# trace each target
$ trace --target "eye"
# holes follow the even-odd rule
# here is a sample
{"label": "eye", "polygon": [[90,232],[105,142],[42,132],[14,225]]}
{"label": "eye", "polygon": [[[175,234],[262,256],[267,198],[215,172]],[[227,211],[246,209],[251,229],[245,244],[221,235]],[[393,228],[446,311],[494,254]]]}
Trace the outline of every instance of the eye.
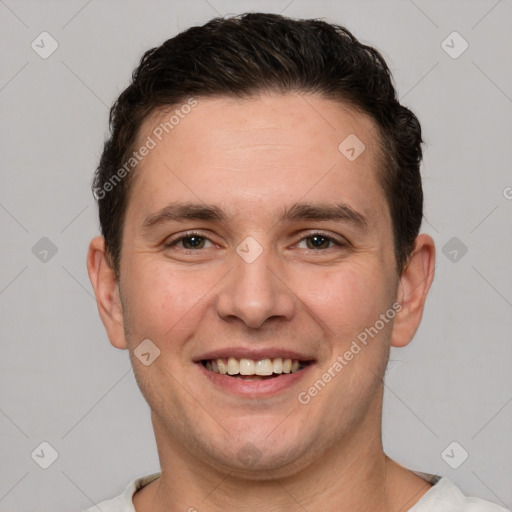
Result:
{"label": "eye", "polygon": [[311,250],[322,250],[329,249],[335,246],[343,246],[347,244],[328,236],[321,233],[312,233],[312,234],[304,238],[300,241],[298,245],[305,243],[306,249]]}
{"label": "eye", "polygon": [[208,248],[207,244],[213,245],[212,241],[209,238],[198,233],[190,233],[170,241],[166,243],[166,247],[176,247],[188,250],[198,250]]}

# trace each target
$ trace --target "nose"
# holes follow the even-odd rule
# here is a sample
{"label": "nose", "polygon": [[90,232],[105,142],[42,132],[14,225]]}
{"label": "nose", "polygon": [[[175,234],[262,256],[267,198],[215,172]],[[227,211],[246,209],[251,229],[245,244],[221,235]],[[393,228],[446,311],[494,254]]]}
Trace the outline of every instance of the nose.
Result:
{"label": "nose", "polygon": [[237,319],[253,329],[258,329],[271,319],[289,320],[294,316],[296,305],[296,298],[293,292],[288,286],[283,273],[279,271],[279,265],[270,257],[269,250],[264,250],[260,256],[254,261],[248,262],[236,254],[233,269],[226,277],[218,294],[216,307],[218,316],[227,321]]}

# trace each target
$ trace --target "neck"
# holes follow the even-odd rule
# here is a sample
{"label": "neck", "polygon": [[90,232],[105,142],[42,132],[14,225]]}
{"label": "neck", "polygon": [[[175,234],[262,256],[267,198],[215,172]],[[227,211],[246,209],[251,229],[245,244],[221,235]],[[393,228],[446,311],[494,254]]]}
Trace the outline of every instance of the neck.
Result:
{"label": "neck", "polygon": [[192,512],[237,510],[237,512],[323,510],[341,512],[408,510],[431,487],[425,481],[391,461],[383,452],[380,434],[380,417],[360,426],[336,445],[320,448],[308,463],[292,471],[264,471],[250,478],[237,476],[237,470],[228,471],[213,467],[191,456],[183,445],[172,439],[155,418],[154,423],[162,471],[162,477],[135,494],[133,501],[137,512],[170,512],[186,510]]}

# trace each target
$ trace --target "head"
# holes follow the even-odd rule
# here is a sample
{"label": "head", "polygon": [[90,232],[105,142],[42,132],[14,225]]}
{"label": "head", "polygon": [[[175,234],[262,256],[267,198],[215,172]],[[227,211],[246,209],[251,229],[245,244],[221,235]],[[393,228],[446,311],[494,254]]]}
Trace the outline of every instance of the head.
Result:
{"label": "head", "polygon": [[[420,125],[414,114],[398,102],[386,62],[376,50],[362,44],[345,28],[316,20],[293,20],[272,14],[249,14],[216,20],[181,33],[144,55],[129,84],[110,112],[111,136],[106,142],[93,185],[98,204],[102,235],[91,243],[88,266],[102,318],[113,346],[129,349],[137,381],[152,410],[157,440],[212,466],[243,469],[252,475],[260,469],[279,471],[299,469],[326,451],[379,428],[383,377],[390,347],[407,345],[418,328],[433,272],[434,246],[429,236],[419,235],[423,198],[419,168],[422,155]],[[252,371],[251,361],[272,360],[272,365],[290,359],[299,361],[300,371],[280,377],[266,376],[254,381],[219,375],[218,359],[226,361],[231,356]],[[137,355],[141,350],[152,355],[143,363]]]}

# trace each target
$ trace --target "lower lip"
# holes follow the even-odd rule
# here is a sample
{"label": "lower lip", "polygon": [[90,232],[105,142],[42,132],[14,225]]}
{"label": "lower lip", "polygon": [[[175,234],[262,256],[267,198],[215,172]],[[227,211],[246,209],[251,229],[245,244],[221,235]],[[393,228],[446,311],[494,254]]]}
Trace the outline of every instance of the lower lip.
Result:
{"label": "lower lip", "polygon": [[209,370],[201,363],[197,363],[200,369],[207,378],[215,385],[233,394],[249,398],[260,398],[273,396],[293,386],[305,377],[313,365],[309,364],[302,369],[296,372],[287,374],[281,374],[280,376],[262,380],[257,380],[251,381],[220,374]]}

